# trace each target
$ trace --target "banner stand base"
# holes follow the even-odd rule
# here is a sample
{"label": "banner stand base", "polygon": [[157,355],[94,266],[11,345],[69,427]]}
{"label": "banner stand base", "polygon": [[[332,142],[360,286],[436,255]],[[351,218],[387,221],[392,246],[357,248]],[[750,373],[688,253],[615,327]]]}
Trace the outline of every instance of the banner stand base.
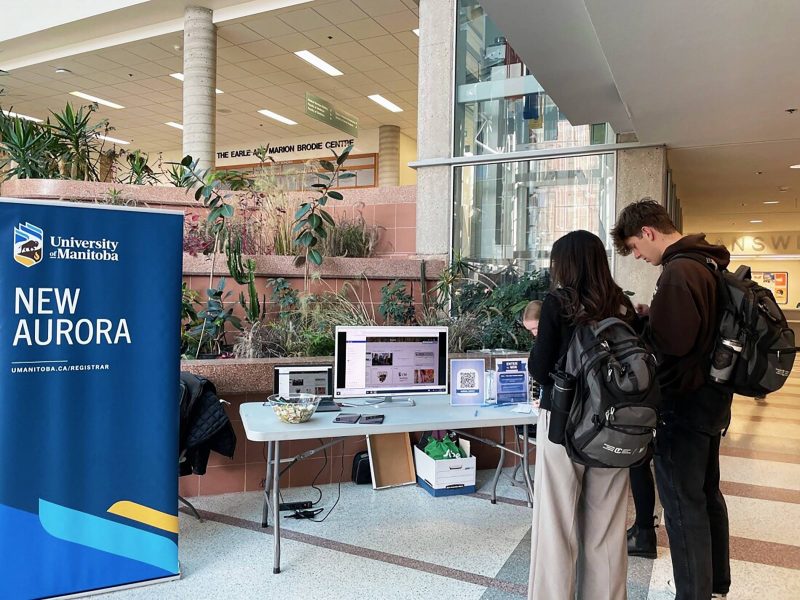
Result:
{"label": "banner stand base", "polygon": [[82,598],[107,593],[153,585],[179,580],[182,574],[178,574],[161,578],[121,585],[117,586],[107,587],[89,591],[59,596],[52,597],[53,600],[61,600]]}

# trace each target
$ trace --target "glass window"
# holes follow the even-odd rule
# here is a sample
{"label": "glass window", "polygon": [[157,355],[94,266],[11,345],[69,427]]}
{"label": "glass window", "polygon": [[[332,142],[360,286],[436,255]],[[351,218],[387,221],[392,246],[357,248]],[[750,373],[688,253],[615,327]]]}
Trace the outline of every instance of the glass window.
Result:
{"label": "glass window", "polygon": [[615,156],[612,152],[601,154],[464,166],[455,168],[454,220],[453,224],[454,250],[464,258],[483,264],[488,271],[506,267],[512,262],[524,270],[548,268],[550,249],[554,241],[569,231],[584,229],[599,235],[611,252],[610,230],[614,221],[614,184]]}
{"label": "glass window", "polygon": [[557,147],[582,146],[613,141],[613,132],[605,123],[598,126],[585,125],[573,127],[562,114],[476,0],[459,0],[456,48],[456,96],[454,156],[469,156]]}

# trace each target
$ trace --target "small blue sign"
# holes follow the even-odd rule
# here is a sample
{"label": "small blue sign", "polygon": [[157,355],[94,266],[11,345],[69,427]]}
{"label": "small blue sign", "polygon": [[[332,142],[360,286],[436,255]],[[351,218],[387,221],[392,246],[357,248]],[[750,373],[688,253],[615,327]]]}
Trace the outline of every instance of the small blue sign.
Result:
{"label": "small blue sign", "polygon": [[496,362],[497,396],[497,405],[506,404],[528,402],[528,383],[527,358],[502,359],[498,358]]}
{"label": "small blue sign", "polygon": [[480,405],[484,403],[485,391],[484,392],[485,364],[484,359],[451,359],[451,373],[450,377],[451,387],[451,405]]}

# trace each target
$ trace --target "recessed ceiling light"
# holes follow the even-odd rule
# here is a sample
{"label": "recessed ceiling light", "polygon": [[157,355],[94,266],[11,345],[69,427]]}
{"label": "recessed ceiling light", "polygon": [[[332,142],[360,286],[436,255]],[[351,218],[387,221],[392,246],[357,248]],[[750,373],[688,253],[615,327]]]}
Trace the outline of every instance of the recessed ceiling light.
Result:
{"label": "recessed ceiling light", "polygon": [[763,220],[750,220],[750,223],[754,224],[763,223]]}
{"label": "recessed ceiling light", "polygon": [[800,169],[800,164],[795,164],[790,166],[791,169]]}
{"label": "recessed ceiling light", "polygon": [[2,110],[2,113],[10,117],[14,117],[35,122],[42,122],[42,119],[37,118],[5,110]]}
{"label": "recessed ceiling light", "polygon": [[756,171],[755,174],[758,175],[762,175],[763,173],[763,171]]}
{"label": "recessed ceiling light", "polygon": [[182,124],[170,121],[171,122],[165,122],[165,125],[167,125],[174,128],[182,130],[183,129],[183,125]]}
{"label": "recessed ceiling light", "polygon": [[90,101],[116,109],[121,109],[126,108],[123,106],[110,101],[106,100],[77,91],[72,91],[70,94]]}
{"label": "recessed ceiling light", "polygon": [[[170,76],[180,81],[184,81],[184,74],[182,73],[171,73]],[[217,88],[215,88],[216,94],[222,94],[225,93],[221,90]]]}
{"label": "recessed ceiling light", "polygon": [[368,96],[368,98],[390,111],[395,112],[401,112],[404,110],[382,96],[378,94]]}
{"label": "recessed ceiling light", "polygon": [[764,201],[763,204],[768,205],[777,204],[781,202],[779,201]]}
{"label": "recessed ceiling light", "polygon": [[55,73],[60,74],[72,74],[72,71],[68,69],[64,68],[56,68],[55,71]]}
{"label": "recessed ceiling light", "polygon": [[419,35],[419,28],[415,29],[414,29],[411,31],[419,37],[420,33]]}
{"label": "recessed ceiling light", "polygon": [[297,125],[296,122],[283,116],[273,112],[266,109],[263,109],[258,111],[261,114],[275,120],[288,125]]}
{"label": "recessed ceiling light", "polygon": [[344,74],[341,71],[331,65],[307,50],[295,51],[295,55],[322,71],[332,76],[339,76]]}
{"label": "recessed ceiling light", "polygon": [[127,145],[131,142],[111,137],[100,135],[99,134],[98,138],[117,144]]}

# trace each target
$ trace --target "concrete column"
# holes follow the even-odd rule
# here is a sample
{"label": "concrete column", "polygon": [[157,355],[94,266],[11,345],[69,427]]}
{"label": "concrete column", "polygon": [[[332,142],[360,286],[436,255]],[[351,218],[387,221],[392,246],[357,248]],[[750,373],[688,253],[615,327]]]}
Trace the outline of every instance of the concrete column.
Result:
{"label": "concrete column", "polygon": [[[418,131],[417,140],[418,160],[452,157],[454,104],[453,87],[454,42],[456,19],[456,0],[419,0],[420,37],[419,44],[418,106]],[[451,229],[453,194],[450,166],[438,167],[421,167],[417,169],[417,214],[416,237],[417,255],[421,257],[446,257],[451,249]]]}
{"label": "concrete column", "polygon": [[[620,213],[625,206],[645,197],[650,197],[663,205],[666,201],[665,181],[667,164],[665,147],[651,147],[636,149],[617,151],[616,180],[616,216]],[[632,303],[649,304],[652,298],[656,282],[662,270],[641,260],[635,260],[632,256],[622,257],[615,254],[614,271],[615,280],[622,288],[633,292]]]}
{"label": "concrete column", "polygon": [[399,186],[400,151],[400,127],[392,125],[382,125],[379,129],[379,171],[378,182],[379,186]]}
{"label": "concrete column", "polygon": [[202,7],[189,6],[185,10],[183,65],[184,78],[183,85],[183,153],[198,159],[200,168],[209,168],[215,166],[216,62],[216,28],[212,21],[212,11]]}

